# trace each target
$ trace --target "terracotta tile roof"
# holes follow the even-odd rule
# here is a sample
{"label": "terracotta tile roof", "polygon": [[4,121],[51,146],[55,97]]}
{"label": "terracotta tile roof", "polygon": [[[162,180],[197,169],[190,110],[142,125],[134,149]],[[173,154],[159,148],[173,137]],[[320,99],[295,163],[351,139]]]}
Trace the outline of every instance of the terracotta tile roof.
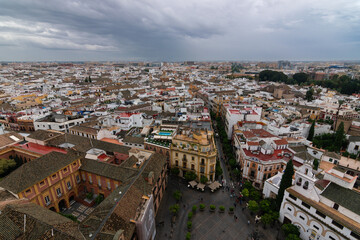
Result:
{"label": "terracotta tile roof", "polygon": [[63,134],[63,133],[58,132],[54,131],[40,130],[38,130],[32,133],[28,136],[25,138],[29,138],[42,141],[46,141],[54,138]]}
{"label": "terracotta tile roof", "polygon": [[278,140],[274,140],[274,143],[277,145],[287,145],[288,143],[289,142],[285,139],[282,139]]}
{"label": "terracotta tile roof", "polygon": [[[8,204],[0,216],[0,238],[3,239],[82,239],[81,234],[77,227],[77,224],[71,220],[47,209],[32,203],[23,203],[19,204]],[[26,232],[23,231],[23,223],[24,215],[26,215]]]}
{"label": "terracotta tile roof", "polygon": [[82,166],[81,164],[80,170],[96,174],[100,176],[108,177],[109,178],[123,182],[127,180],[129,178],[136,175],[138,173],[138,169],[125,168],[120,166],[103,162],[95,160],[89,159],[85,159],[85,158],[81,160]]}
{"label": "terracotta tile roof", "polygon": [[74,131],[78,132],[85,133],[93,135],[98,135],[96,134],[100,131],[99,130],[91,127],[81,126],[74,126],[70,128],[69,131]]}
{"label": "terracotta tile roof", "polygon": [[24,190],[40,181],[45,178],[65,167],[81,157],[77,155],[74,151],[70,151],[66,154],[56,152],[52,152],[42,156],[42,157],[33,160],[22,165],[7,176],[0,182],[0,186],[16,194]]}

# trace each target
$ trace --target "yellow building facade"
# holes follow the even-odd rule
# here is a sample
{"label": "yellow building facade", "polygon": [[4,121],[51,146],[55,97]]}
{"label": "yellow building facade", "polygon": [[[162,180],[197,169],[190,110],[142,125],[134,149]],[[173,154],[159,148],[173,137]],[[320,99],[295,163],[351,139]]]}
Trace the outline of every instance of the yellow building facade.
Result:
{"label": "yellow building facade", "polygon": [[216,146],[214,140],[213,132],[211,131],[188,129],[178,129],[178,133],[174,136],[171,147],[171,153],[170,166],[179,168],[180,172],[180,176],[185,176],[186,172],[190,171],[194,172],[197,176],[198,182],[202,176],[206,177],[208,180],[213,181],[215,180],[215,169],[216,165],[217,151]]}

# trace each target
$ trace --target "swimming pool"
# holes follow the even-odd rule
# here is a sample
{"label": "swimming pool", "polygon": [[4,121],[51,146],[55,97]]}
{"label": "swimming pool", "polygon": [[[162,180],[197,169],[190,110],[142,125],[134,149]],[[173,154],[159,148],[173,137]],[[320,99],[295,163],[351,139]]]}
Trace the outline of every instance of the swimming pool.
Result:
{"label": "swimming pool", "polygon": [[157,135],[164,136],[170,136],[171,134],[171,132],[159,132],[159,134]]}

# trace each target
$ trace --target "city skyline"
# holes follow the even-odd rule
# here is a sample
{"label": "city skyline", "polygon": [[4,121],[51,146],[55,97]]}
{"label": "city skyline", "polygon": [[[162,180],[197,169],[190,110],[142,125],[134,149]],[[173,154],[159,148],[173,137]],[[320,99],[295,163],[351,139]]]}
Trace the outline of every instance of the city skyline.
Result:
{"label": "city skyline", "polygon": [[282,59],[293,61],[345,61],[358,60],[357,54],[360,50],[360,37],[356,29],[360,28],[360,3],[355,1],[303,1],[299,2],[285,1],[246,1],[238,2],[229,0],[220,2],[208,1],[193,2],[159,1],[148,3],[140,1],[123,2],[113,1],[96,2],[78,1],[54,1],[50,2],[36,1],[0,1],[0,48],[1,54],[0,61],[182,61],[186,60],[203,61],[274,61]]}

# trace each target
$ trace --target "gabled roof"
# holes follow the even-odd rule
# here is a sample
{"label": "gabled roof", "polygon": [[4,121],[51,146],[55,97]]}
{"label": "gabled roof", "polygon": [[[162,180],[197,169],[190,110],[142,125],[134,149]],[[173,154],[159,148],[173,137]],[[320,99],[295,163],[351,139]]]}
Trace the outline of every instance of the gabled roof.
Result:
{"label": "gabled roof", "polygon": [[322,196],[326,198],[355,213],[360,216],[360,193],[356,191],[345,188],[338,185],[334,183],[330,183],[330,184],[321,194]]}
{"label": "gabled roof", "polygon": [[60,170],[66,166],[70,164],[81,157],[73,151],[69,151],[67,154],[56,152],[52,152],[26,163],[22,165],[7,176],[0,182],[0,186],[16,194],[30,187],[54,173]]}
{"label": "gabled roof", "polygon": [[[0,216],[0,239],[47,239],[53,234],[52,239],[81,239],[81,234],[76,223],[69,219],[36,204],[32,203],[19,203],[15,204],[11,204],[7,205]],[[22,231],[24,227],[23,222],[24,216],[26,216],[26,232]]]}

